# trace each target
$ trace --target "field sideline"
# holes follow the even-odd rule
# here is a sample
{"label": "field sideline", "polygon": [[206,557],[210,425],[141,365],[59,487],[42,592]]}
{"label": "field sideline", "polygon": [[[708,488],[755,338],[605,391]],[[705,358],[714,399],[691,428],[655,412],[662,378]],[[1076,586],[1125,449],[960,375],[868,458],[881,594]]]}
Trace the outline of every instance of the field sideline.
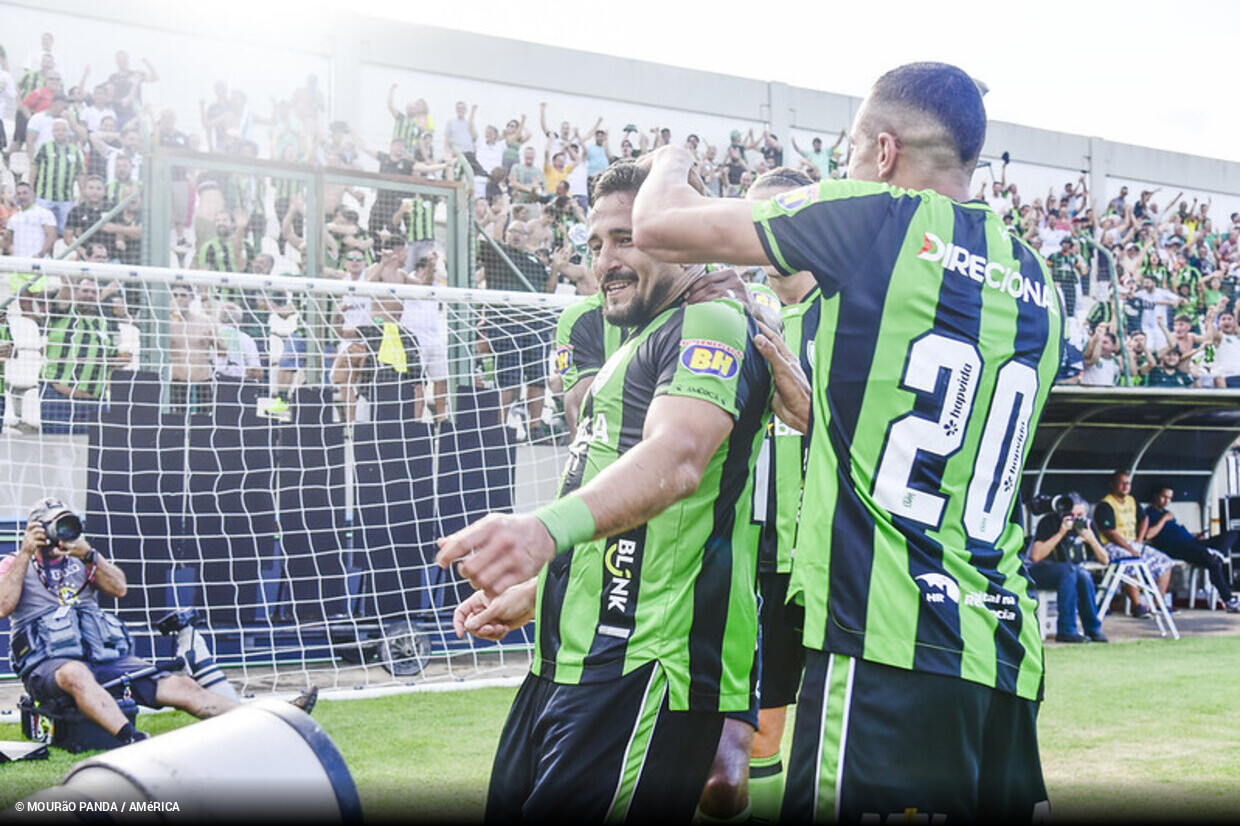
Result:
{"label": "field sideline", "polygon": [[[1101,645],[1047,647],[1047,696],[1041,713],[1040,734],[1044,771],[1056,822],[1115,821],[1235,822],[1240,815],[1240,704],[1233,686],[1240,663],[1240,636],[1186,637],[1176,643],[1155,638]],[[359,790],[366,819],[373,822],[479,821],[484,810],[485,790],[498,734],[516,686],[449,692],[414,692],[354,701],[323,699],[314,713],[345,756]],[[55,749],[49,761],[0,765],[0,809],[58,781],[79,758]],[[191,718],[179,712],[141,716],[140,727],[156,733],[190,723]],[[17,725],[0,724],[0,739],[21,739]]]}

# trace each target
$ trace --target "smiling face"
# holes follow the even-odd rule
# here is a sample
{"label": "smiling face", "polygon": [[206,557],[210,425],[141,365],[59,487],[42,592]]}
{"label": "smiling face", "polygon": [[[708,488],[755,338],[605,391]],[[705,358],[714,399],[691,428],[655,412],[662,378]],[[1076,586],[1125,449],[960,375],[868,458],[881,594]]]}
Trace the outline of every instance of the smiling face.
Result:
{"label": "smiling face", "polygon": [[688,283],[685,269],[679,265],[660,262],[635,247],[632,240],[632,217],[633,195],[621,192],[607,195],[598,200],[591,214],[588,242],[592,255],[593,269],[604,298],[604,316],[609,322],[621,326],[636,326],[649,320],[672,300]]}

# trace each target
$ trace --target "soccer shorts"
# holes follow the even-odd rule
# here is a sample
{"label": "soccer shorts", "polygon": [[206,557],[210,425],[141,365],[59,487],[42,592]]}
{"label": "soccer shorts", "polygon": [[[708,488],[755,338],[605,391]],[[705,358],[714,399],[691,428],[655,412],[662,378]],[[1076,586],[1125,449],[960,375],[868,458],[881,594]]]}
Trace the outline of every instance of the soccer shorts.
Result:
{"label": "soccer shorts", "polygon": [[790,822],[829,821],[841,823],[946,822],[1025,823],[1050,816],[1035,733],[1038,703],[958,678],[912,671],[813,650],[807,652],[805,674],[799,699],[781,817]]}
{"label": "soccer shorts", "polygon": [[669,711],[666,673],[658,663],[650,663],[621,678],[606,682],[563,686],[530,673],[518,692],[500,738],[488,792],[486,820],[492,822],[556,823],[561,822],[601,823],[607,821],[688,823],[693,815],[712,764],[723,725],[723,713],[703,711]]}
{"label": "soccer shorts", "polygon": [[[32,699],[42,702],[73,699],[55,682],[55,671],[71,660],[63,658],[48,659],[35,667],[23,680],[25,686]],[[92,672],[97,682],[102,685],[124,675],[134,674],[151,667],[152,663],[133,656],[126,656],[106,663],[93,663],[83,662]],[[134,699],[142,705],[151,708],[161,707],[156,698],[158,681],[171,675],[169,671],[156,671],[150,674],[128,681],[129,689]],[[125,682],[108,689],[116,697],[123,696]]]}
{"label": "soccer shorts", "polygon": [[759,618],[761,630],[760,708],[781,708],[795,703],[805,662],[805,650],[802,644],[803,609],[799,604],[786,604],[789,574],[759,572],[758,583],[761,596]]}

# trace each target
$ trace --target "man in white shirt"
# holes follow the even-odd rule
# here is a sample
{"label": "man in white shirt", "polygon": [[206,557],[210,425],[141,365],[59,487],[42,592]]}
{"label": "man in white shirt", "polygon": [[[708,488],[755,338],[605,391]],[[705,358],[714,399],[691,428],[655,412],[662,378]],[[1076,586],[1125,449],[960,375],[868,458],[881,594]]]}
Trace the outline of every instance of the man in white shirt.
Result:
{"label": "man in white shirt", "polygon": [[33,190],[28,183],[22,182],[16,185],[15,198],[19,210],[11,215],[6,223],[5,244],[9,254],[18,257],[44,257],[50,253],[58,237],[56,218],[50,210],[36,204]]}
{"label": "man in white shirt", "polygon": [[1219,325],[1211,331],[1213,335],[1214,357],[1210,364],[1210,373],[1216,388],[1240,387],[1240,331],[1233,311],[1220,312],[1217,319]]}
{"label": "man in white shirt", "polygon": [[486,197],[486,191],[487,177],[494,168],[503,167],[503,156],[506,143],[501,138],[496,127],[489,125],[484,129],[484,140],[475,144],[475,153],[479,166],[486,172],[475,176],[475,197]]}
{"label": "man in white shirt", "polygon": [[91,106],[84,107],[81,112],[81,120],[87,128],[88,132],[92,133],[98,130],[104,117],[111,116],[114,122],[118,122],[115,110],[111,108],[112,88],[109,83],[102,83],[95,86],[92,93]]}
{"label": "man in white shirt", "polygon": [[1079,384],[1087,386],[1096,386],[1113,387],[1119,383],[1121,368],[1117,354],[1118,346],[1117,338],[1108,324],[1098,324],[1091,336],[1084,352],[1084,368],[1081,373]]}

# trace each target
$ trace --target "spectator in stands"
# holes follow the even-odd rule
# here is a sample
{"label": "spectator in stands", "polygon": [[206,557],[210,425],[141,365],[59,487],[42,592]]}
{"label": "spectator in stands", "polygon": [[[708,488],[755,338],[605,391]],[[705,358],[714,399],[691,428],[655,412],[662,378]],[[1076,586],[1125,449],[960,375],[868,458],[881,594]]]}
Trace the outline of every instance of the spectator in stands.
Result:
{"label": "spectator in stands", "polygon": [[69,100],[66,96],[59,94],[53,97],[50,107],[32,116],[27,124],[27,148],[29,168],[34,171],[35,165],[34,159],[41,147],[54,139],[53,123],[57,120],[62,120],[70,126],[70,139],[76,142],[78,138],[67,115]]}
{"label": "spectator in stands", "polygon": [[1195,537],[1177,521],[1169,508],[1175,493],[1170,486],[1163,486],[1157,490],[1150,504],[1145,510],[1144,517],[1148,524],[1145,536],[1147,542],[1174,559],[1182,560],[1194,566],[1204,568],[1209,572],[1210,580],[1229,613],[1240,613],[1240,598],[1234,595],[1223,567],[1226,558],[1221,551],[1209,547]]}
{"label": "spectator in stands", "polygon": [[58,232],[63,233],[64,223],[75,200],[75,193],[82,189],[86,173],[86,161],[81,149],[71,139],[72,135],[67,121],[59,118],[52,123],[53,140],[40,146],[33,159],[34,168],[32,178],[36,198],[39,204],[52,212],[56,217]]}
{"label": "spectator in stands", "polygon": [[131,162],[129,156],[122,153],[115,158],[112,178],[108,180],[105,188],[106,200],[110,206],[117,204],[131,193],[140,190],[142,184],[133,177]]}
{"label": "spectator in stands", "polygon": [[[390,143],[388,153],[376,152],[355,136],[355,141],[359,150],[378,161],[380,174],[399,177],[412,178],[414,169],[414,160],[407,150],[403,138],[394,137]],[[392,217],[399,205],[402,194],[398,191],[379,189],[369,214],[368,227],[370,234],[380,241],[393,231],[390,222]]]}
{"label": "spectator in stands", "polygon": [[1131,386],[1145,386],[1148,374],[1158,365],[1154,354],[1148,347],[1146,334],[1142,330],[1138,329],[1129,334],[1126,340],[1125,347],[1127,353],[1129,377]]}
{"label": "spectator in stands", "polygon": [[1164,324],[1160,327],[1167,342],[1163,349],[1170,350],[1177,358],[1177,366],[1185,370],[1197,367],[1193,359],[1213,340],[1213,336],[1209,331],[1215,328],[1214,320],[1217,308],[1212,306],[1209,311],[1205,323],[1206,331],[1203,335],[1193,332],[1193,317],[1186,313],[1179,313],[1174,317],[1174,330],[1168,331]]}
{"label": "spectator in stands", "polygon": [[211,378],[213,371],[212,351],[221,351],[215,321],[201,309],[201,302],[196,301],[194,289],[188,284],[176,283],[170,288],[171,302],[168,328],[170,372],[169,395],[169,411],[175,414],[184,415],[191,412],[210,413],[213,404]]}
{"label": "spectator in stands", "polygon": [[100,232],[103,240],[108,245],[110,260],[114,262],[132,266],[142,264],[143,228],[141,222],[141,197],[134,197],[126,201],[121,211],[104,224]]}
{"label": "spectator in stands", "polygon": [[128,158],[132,176],[136,179],[141,179],[143,136],[137,123],[132,123],[119,132],[111,132],[101,129],[92,133],[90,141],[93,155],[102,160],[107,180],[114,180],[116,176],[115,168],[117,159],[122,155]]}
{"label": "spectator in stands", "polygon": [[19,182],[15,188],[15,202],[17,209],[9,217],[5,225],[4,241],[7,254],[18,257],[45,257],[50,254],[58,237],[56,218],[51,211],[37,204],[32,186],[26,182]]}
{"label": "spectator in stands", "polygon": [[[449,375],[446,332],[444,328],[440,302],[430,299],[404,299],[399,325],[416,338],[425,380],[430,383],[429,404],[436,421],[447,420],[447,381]],[[432,248],[424,255],[419,256],[409,274],[408,283],[429,286],[433,286],[438,262],[438,253]]]}
{"label": "spectator in stands", "polygon": [[242,309],[236,302],[226,301],[220,305],[220,319],[217,331],[218,349],[214,351],[214,365],[215,375],[243,381],[261,381],[264,375],[259,349],[253,337],[240,328],[244,317]]}
{"label": "spectator in stands", "polygon": [[1175,294],[1157,285],[1154,275],[1144,275],[1141,279],[1141,289],[1132,294],[1140,313],[1139,327],[1146,335],[1151,349],[1158,352],[1168,343],[1163,331],[1165,327],[1165,308],[1178,306],[1179,301]]}
{"label": "spectator in stands", "polygon": [[[1109,493],[1095,506],[1094,521],[1107,543],[1105,547],[1111,562],[1122,558],[1139,557],[1146,563],[1164,599],[1168,589],[1173,562],[1167,555],[1143,542],[1148,524],[1135,498],[1131,494],[1131,474],[1125,469],[1113,471],[1109,480]],[[1143,604],[1136,586],[1126,585],[1125,590],[1131,603],[1133,616],[1139,618],[1151,616],[1151,608]]]}
{"label": "spectator in stands", "polygon": [[390,113],[395,121],[392,136],[393,140],[401,140],[410,154],[417,148],[417,142],[422,133],[434,130],[434,119],[430,116],[428,104],[423,98],[406,102],[404,113],[395,108],[394,97],[398,84],[392,83],[389,89],[387,104]]}
{"label": "spectator in stands", "polygon": [[119,127],[123,127],[136,116],[141,104],[141,89],[143,84],[153,83],[158,80],[158,75],[151,63],[145,58],[141,59],[146,71],[131,69],[128,54],[124,51],[118,51],[115,56],[117,70],[107,79],[114,92],[114,108],[117,114]]}
{"label": "spectator in stands", "polygon": [[197,261],[198,268],[218,272],[248,272],[255,253],[252,246],[237,229],[233,214],[224,208],[215,214],[215,237],[200,244]]}
{"label": "spectator in stands", "polygon": [[567,155],[568,147],[564,146],[560,150],[553,153],[552,148],[558,142],[549,137],[544,150],[543,185],[545,190],[554,193],[561,182],[565,182],[576,164],[567,163]]}
{"label": "spectator in stands", "polygon": [[101,406],[106,402],[111,370],[122,362],[106,321],[102,316],[97,281],[92,277],[83,277],[75,284],[67,280],[63,282],[49,309],[42,409],[43,431],[49,433],[82,433],[90,425],[97,422]]}
{"label": "spectator in stands", "polygon": [[1240,387],[1240,335],[1234,310],[1224,310],[1217,315],[1218,326],[1206,329],[1210,335],[1214,353],[1210,366],[1210,374],[1213,380],[1213,385],[1218,388],[1231,388]]}
{"label": "spectator in stands", "polygon": [[594,132],[594,140],[585,146],[587,174],[587,194],[592,191],[594,179],[611,164],[613,156],[609,146],[608,132],[601,128],[596,128]]}
{"label": "spectator in stands", "polygon": [[543,168],[535,166],[535,149],[531,146],[526,146],[522,153],[522,163],[515,166],[509,172],[508,183],[514,204],[535,204],[539,203],[547,191],[547,184]]}
{"label": "spectator in stands", "polygon": [[89,134],[92,135],[103,127],[105,119],[111,119],[113,129],[119,129],[120,123],[117,113],[111,104],[113,87],[107,83],[102,83],[95,85],[88,105],[81,110],[81,119]]}
{"label": "spectator in stands", "polygon": [[[1099,542],[1087,519],[1088,504],[1078,493],[1066,494],[1072,502],[1071,510],[1065,513],[1052,512],[1043,516],[1037,524],[1029,553],[1029,574],[1039,589],[1056,591],[1058,611],[1056,641],[1074,643],[1110,641],[1102,631],[1096,603],[1095,586],[1091,572],[1081,565],[1092,558],[1105,566],[1109,561],[1108,554]],[[1078,615],[1084,634],[1077,633]]]}
{"label": "spectator in stands", "polygon": [[[455,109],[456,117],[452,120],[448,121],[444,128],[444,156],[452,155],[464,158],[475,174],[485,174],[486,169],[479,165],[474,146],[478,136],[474,124],[477,108],[477,103],[470,107],[463,101],[457,101]],[[468,111],[468,119],[465,118]]]}
{"label": "spectator in stands", "polygon": [[406,259],[400,263],[406,272],[414,274],[417,261],[428,258],[435,249],[435,217],[436,199],[426,195],[418,194],[401,200],[399,208],[392,217],[391,224],[392,228],[406,239]]}
{"label": "spectator in stands", "polygon": [[1127,198],[1129,192],[1128,187],[1125,185],[1120,188],[1119,194],[1108,202],[1108,211],[1117,215],[1125,215],[1128,209]]}
{"label": "spectator in stands", "polygon": [[497,168],[503,169],[504,149],[505,145],[499,134],[498,130],[492,125],[487,125],[484,130],[483,140],[475,145],[475,159],[477,163],[475,183],[475,195],[481,197],[487,197],[487,182]]}
{"label": "spectator in stands", "polygon": [[[501,312],[489,312],[481,328],[494,354],[502,404],[509,410],[509,423],[519,435],[527,435],[531,441],[547,440],[552,435],[542,420],[546,382],[547,350],[555,320],[536,313],[506,318]],[[479,279],[487,288],[520,292],[554,292],[556,282],[538,257],[524,249],[528,229],[524,224],[514,220],[508,224],[504,243],[496,243],[497,250],[484,240],[480,245],[478,255]],[[520,406],[522,386],[525,390],[525,408]],[[505,261],[505,257],[517,267],[515,273]]]}
{"label": "spectator in stands", "polygon": [[100,221],[107,210],[105,199],[105,182],[100,176],[88,176],[85,181],[82,199],[72,207],[67,216],[65,225],[64,240],[67,245],[71,245],[83,232],[95,226]]}
{"label": "spectator in stands", "polygon": [[7,61],[0,60],[0,158],[7,168],[9,163],[8,152],[8,145],[9,137],[6,130],[5,123],[9,119],[17,97],[17,83],[13,76],[8,70]]}
{"label": "spectator in stands", "polygon": [[1089,386],[1112,387],[1119,385],[1122,374],[1122,366],[1118,354],[1118,339],[1111,324],[1100,324],[1095,329],[1089,340],[1083,355],[1084,368],[1080,376],[1080,384]]}
{"label": "spectator in stands", "polygon": [[505,144],[502,164],[506,173],[520,162],[522,145],[530,138],[531,134],[525,125],[526,116],[522,115],[519,121],[511,120],[506,124],[503,137]]}
{"label": "spectator in stands", "polygon": [[792,142],[793,149],[817,169],[821,179],[833,178],[839,166],[839,148],[846,137],[846,130],[841,130],[835,142],[830,149],[824,149],[824,144],[822,138],[815,136],[811,141],[811,150],[807,151],[799,148],[794,135]]}
{"label": "spectator in stands", "polygon": [[1054,281],[1060,289],[1065,313],[1065,320],[1069,336],[1075,336],[1077,322],[1076,313],[1082,297],[1081,279],[1088,275],[1088,265],[1078,252],[1076,243],[1071,235],[1065,234],[1060,239],[1060,247],[1046,259]]}
{"label": "spectator in stands", "polygon": [[744,155],[744,149],[742,145],[733,142],[728,148],[728,153],[722,165],[724,188],[724,197],[743,197],[741,190],[743,173],[750,171]]}
{"label": "spectator in stands", "polygon": [[[374,324],[372,297],[349,293],[341,296],[333,317],[334,328],[339,339],[336,353],[331,370],[331,380],[339,390],[345,423],[351,424],[356,420],[357,393],[366,371],[369,350],[359,331]],[[340,276],[347,282],[358,283],[366,279],[367,259],[361,250],[347,250],[344,255],[344,268]]]}
{"label": "spectator in stands", "polygon": [[1188,370],[1182,369],[1180,357],[1173,348],[1164,348],[1160,353],[1157,364],[1146,376],[1146,385],[1150,387],[1179,388],[1185,388],[1197,386],[1196,375],[1197,368],[1194,362],[1188,361]]}

